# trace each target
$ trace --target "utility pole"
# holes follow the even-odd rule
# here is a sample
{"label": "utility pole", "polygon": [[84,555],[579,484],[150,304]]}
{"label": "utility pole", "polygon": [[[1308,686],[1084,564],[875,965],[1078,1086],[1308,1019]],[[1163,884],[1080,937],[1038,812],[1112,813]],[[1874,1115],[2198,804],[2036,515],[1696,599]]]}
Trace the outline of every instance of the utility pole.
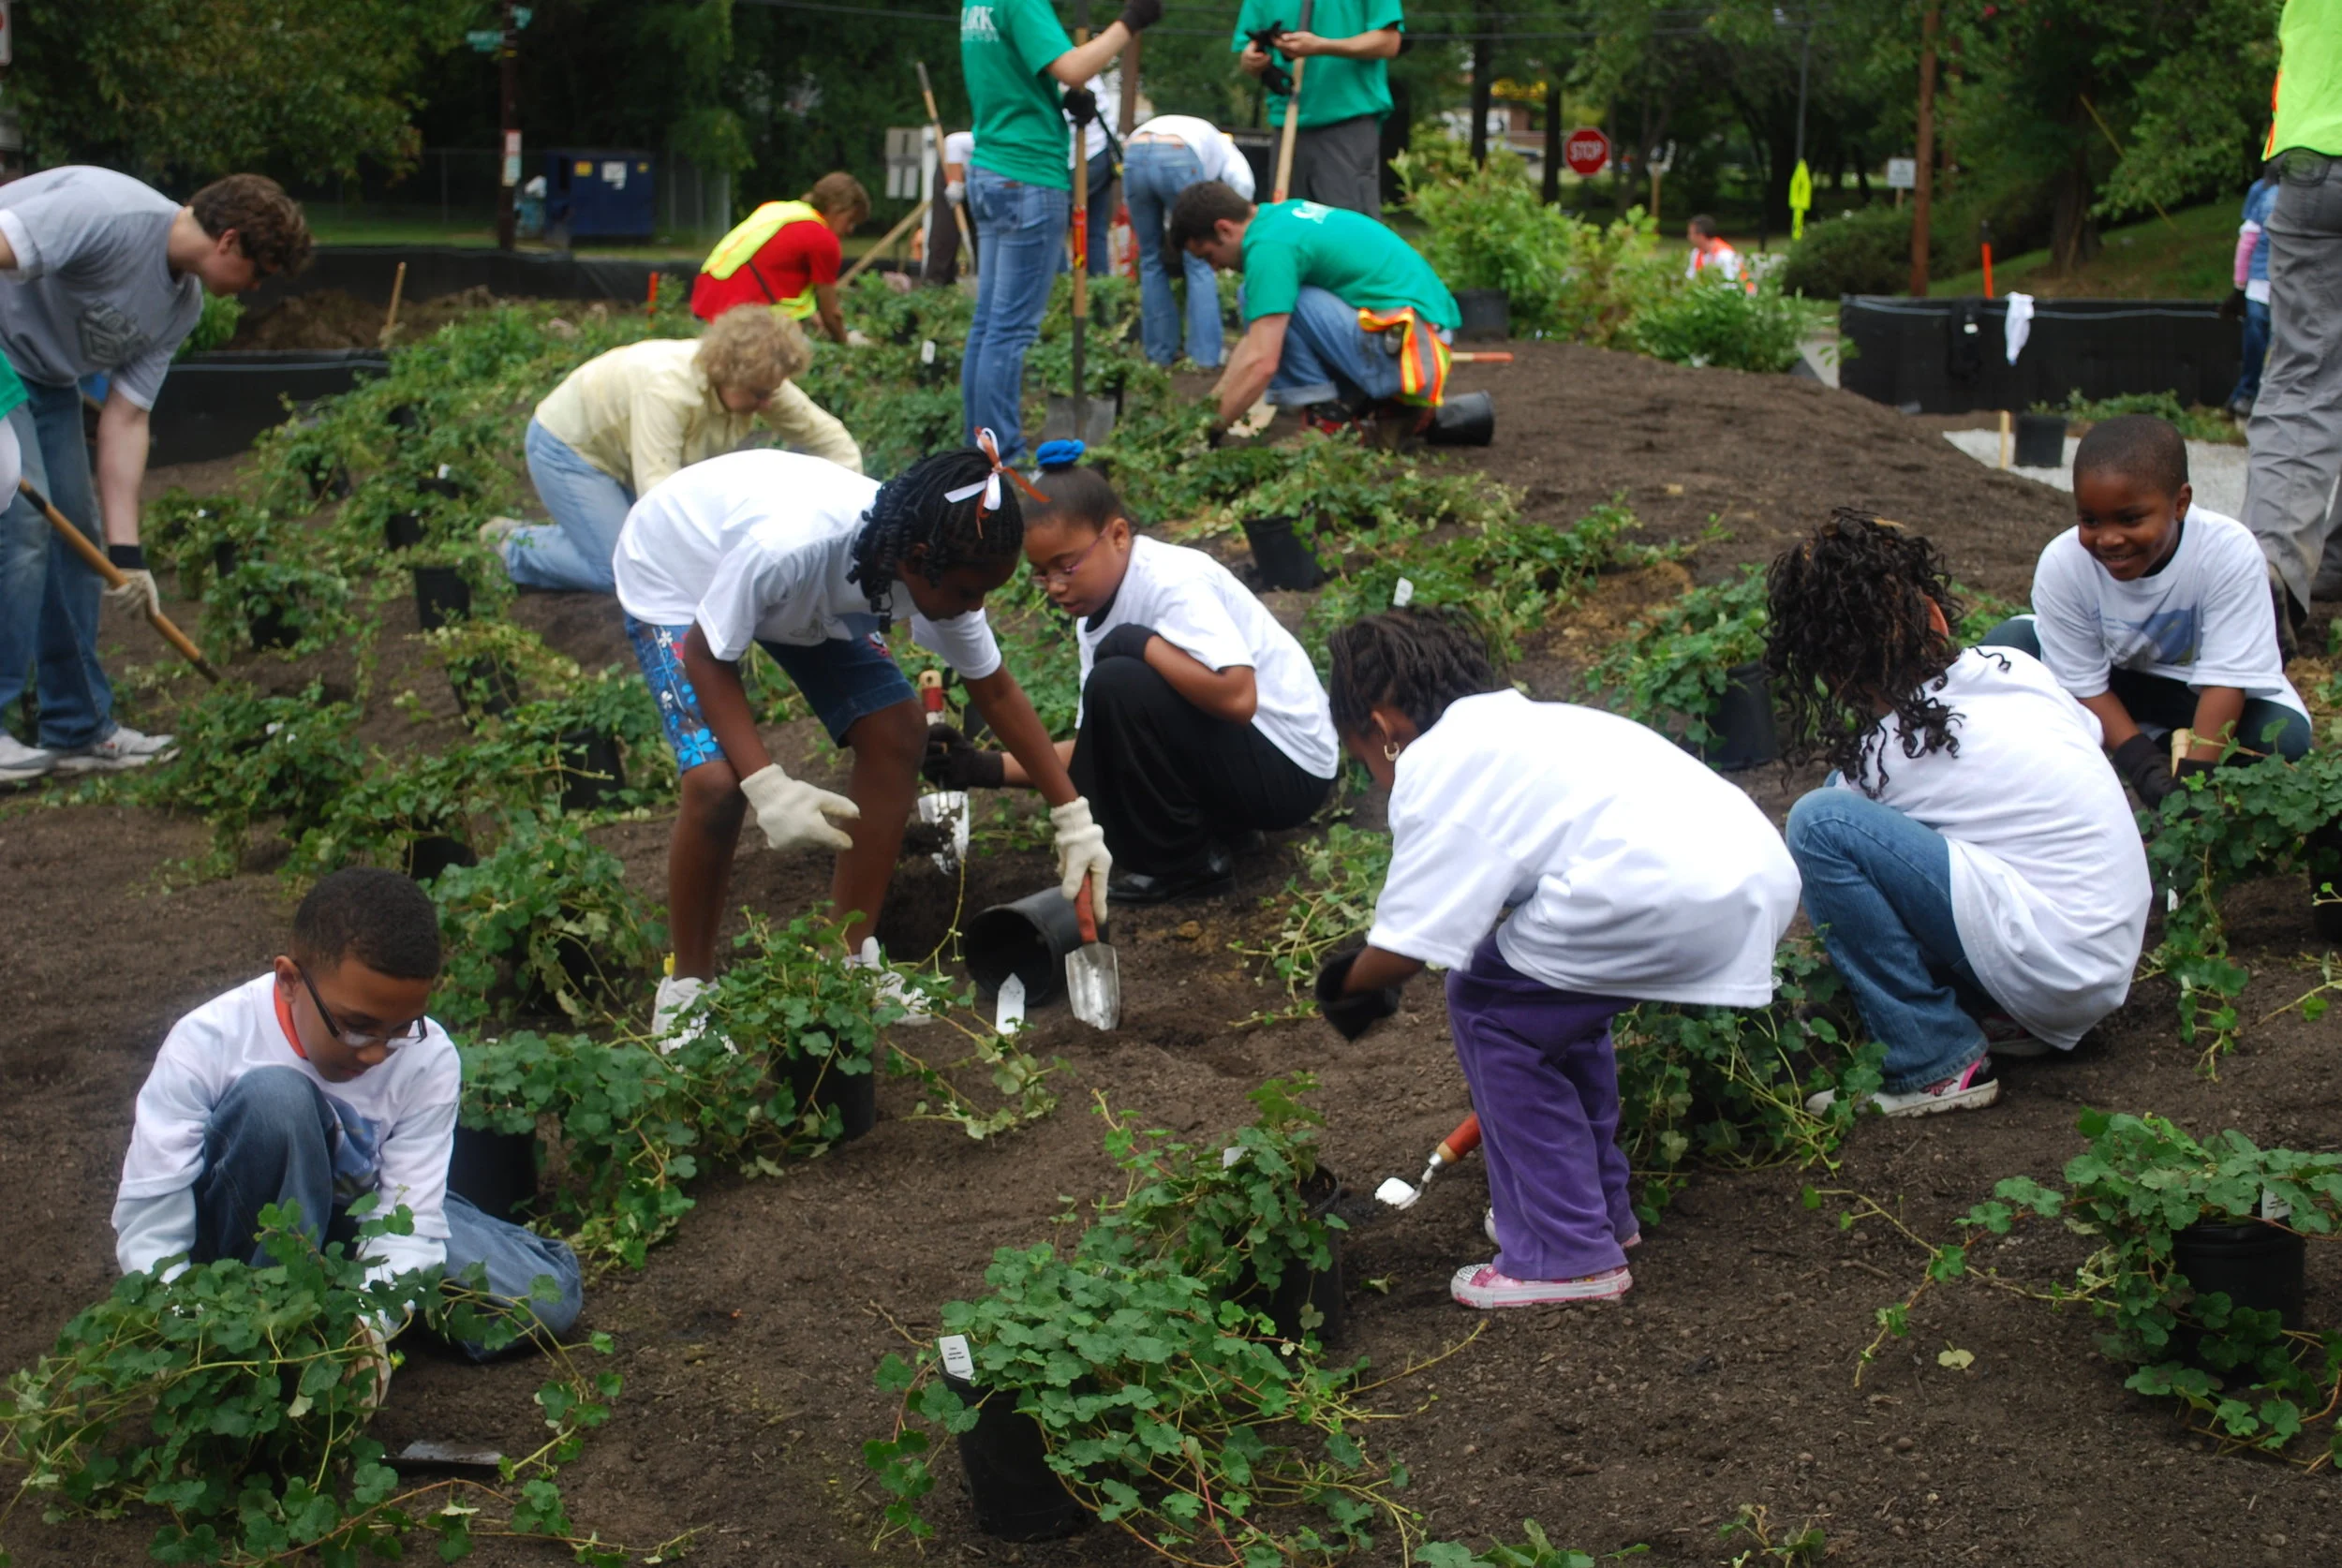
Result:
{"label": "utility pole", "polygon": [[1931,209],[1934,153],[1934,101],[1936,63],[1935,46],[1939,16],[1939,5],[1929,3],[1923,17],[1917,123],[1916,163],[1909,293],[1915,297],[1926,297],[1929,292]]}
{"label": "utility pole", "polygon": [[1470,153],[1473,164],[1485,169],[1488,156],[1488,136],[1487,124],[1492,106],[1492,38],[1488,29],[1494,24],[1484,20],[1476,24],[1479,29],[1474,39],[1473,80],[1471,101],[1473,120],[1470,141]]}
{"label": "utility pole", "polygon": [[1563,92],[1558,71],[1547,84],[1545,110],[1546,117],[1541,200],[1544,204],[1558,205],[1560,188],[1559,178],[1563,156],[1564,134],[1562,129]]}
{"label": "utility pole", "polygon": [[1795,141],[1795,163],[1801,164],[1805,161],[1805,135],[1813,20],[1810,9],[1805,21],[1801,55]]}
{"label": "utility pole", "polygon": [[520,182],[521,139],[517,111],[517,27],[514,0],[504,0],[501,9],[502,36],[498,50],[502,138],[497,243],[501,250],[513,251],[516,241],[516,196]]}

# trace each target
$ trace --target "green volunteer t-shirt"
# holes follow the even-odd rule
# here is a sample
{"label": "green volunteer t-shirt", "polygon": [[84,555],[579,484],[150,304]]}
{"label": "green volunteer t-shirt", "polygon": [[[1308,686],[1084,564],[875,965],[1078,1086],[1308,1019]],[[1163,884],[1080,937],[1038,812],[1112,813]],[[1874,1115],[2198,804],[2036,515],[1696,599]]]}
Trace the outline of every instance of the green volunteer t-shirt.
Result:
{"label": "green volunteer t-shirt", "polygon": [[972,109],[975,146],[973,165],[1013,180],[1070,192],[1070,132],[1062,112],[1059,84],[1046,73],[1049,65],[1075,46],[1046,0],[969,0],[961,11],[961,47],[964,76]]}
{"label": "green volunteer t-shirt", "polygon": [[2342,0],[2287,0],[2280,22],[2281,55],[2275,95],[2275,111],[2267,151],[2270,155],[2298,148],[2342,157]]}
{"label": "green volunteer t-shirt", "polygon": [[1318,286],[1352,306],[1385,311],[1411,305],[1424,320],[1453,330],[1460,321],[1454,297],[1421,256],[1382,222],[1364,214],[1302,200],[1260,206],[1246,230],[1242,249],[1244,265],[1243,307],[1247,321],[1293,311],[1301,286]]}
{"label": "green volunteer t-shirt", "polygon": [[[1327,56],[1310,56],[1300,81],[1300,127],[1313,128],[1369,115],[1382,120],[1392,111],[1386,59],[1352,60]],[[1401,0],[1313,0],[1308,31],[1328,39],[1343,39],[1372,31],[1403,26]],[[1300,0],[1244,0],[1231,49],[1239,53],[1248,46],[1252,34],[1275,22],[1294,31],[1300,27]],[[1271,94],[1267,100],[1267,125],[1281,128],[1284,122],[1285,97]],[[1289,70],[1294,63],[1272,52],[1272,59]]]}

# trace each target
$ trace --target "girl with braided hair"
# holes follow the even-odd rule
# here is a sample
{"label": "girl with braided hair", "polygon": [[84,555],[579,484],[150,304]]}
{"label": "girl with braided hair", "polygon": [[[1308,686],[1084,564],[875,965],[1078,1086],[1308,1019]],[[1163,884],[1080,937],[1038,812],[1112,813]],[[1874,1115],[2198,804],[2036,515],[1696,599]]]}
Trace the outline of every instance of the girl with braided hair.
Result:
{"label": "girl with braided hair", "polygon": [[1989,1106],[2001,1090],[1993,1059],[2066,1049],[2124,1000],[2142,946],[2150,892],[2147,864],[2118,779],[2100,752],[2101,724],[2029,654],[2003,647],[1961,648],[1950,629],[1963,613],[1939,555],[1924,537],[1844,508],[1769,569],[1768,669],[1785,713],[1785,753],[1793,762],[1825,759],[1836,771],[1791,809],[1786,836],[1803,880],[1806,909],[1874,1037],[1887,1044],[1883,1091],[1869,1098],[1882,1115],[1907,1117]]}
{"label": "girl with braided hair", "polygon": [[[671,843],[669,916],[674,947],[673,974],[659,986],[653,1029],[666,1036],[714,972],[714,949],[736,840],[749,809],[774,850],[818,847],[838,851],[831,893],[856,965],[881,963],[873,930],[915,798],[927,726],[912,688],[882,641],[897,616],[907,614],[912,639],[941,656],[964,679],[971,700],[1050,804],[1063,893],[1070,899],[1090,880],[1103,920],[1111,856],[1030,702],[1003,662],[982,605],[1015,569],[1022,540],[1022,510],[986,431],[983,447],[931,454],[883,485],[818,458],[761,450],[719,456],[677,472],[630,510],[614,561],[628,631],[681,769],[681,808]],[[739,661],[759,645],[788,673],[836,743],[854,752],[848,797],[789,777],[766,752],[742,684]],[[923,1020],[897,981],[885,989]]]}
{"label": "girl with braided hair", "polygon": [[1455,1044],[1483,1131],[1497,1257],[1460,1268],[1450,1282],[1455,1300],[1478,1309],[1619,1298],[1632,1286],[1623,1250],[1639,1240],[1624,1155],[1616,1146],[1620,1104],[1609,1020],[1638,1000],[1756,1007],[1771,1000],[1773,950],[1796,911],[1798,878],[1779,836],[1748,797],[1660,734],[1616,715],[1564,703],[1533,702],[1501,682],[1476,628],[1460,613],[1416,609],[1366,616],[1332,637],[1331,713],[1345,744],[1388,794],[1393,855],[1366,946],[1330,960],[1316,983],[1326,1017],[1348,1040],[1398,1009],[1399,986],[1430,962],[1447,967],[1446,998]]}

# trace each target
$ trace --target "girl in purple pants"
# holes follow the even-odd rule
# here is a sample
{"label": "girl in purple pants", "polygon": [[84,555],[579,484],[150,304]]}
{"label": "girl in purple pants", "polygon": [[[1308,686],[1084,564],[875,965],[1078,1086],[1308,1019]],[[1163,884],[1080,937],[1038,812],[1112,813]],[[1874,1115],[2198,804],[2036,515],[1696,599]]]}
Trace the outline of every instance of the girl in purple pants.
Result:
{"label": "girl in purple pants", "polygon": [[1451,612],[1396,611],[1355,622],[1332,637],[1332,719],[1349,749],[1388,792],[1393,857],[1366,947],[1333,959],[1318,978],[1317,996],[1328,1020],[1348,1039],[1397,1010],[1399,985],[1428,964],[1444,965],[1455,1044],[1481,1124],[1499,1255],[1462,1266],[1450,1283],[1457,1301],[1479,1309],[1619,1298],[1632,1286],[1623,1249],[1638,1240],[1625,1158],[1616,1144],[1620,1102],[1609,1020],[1637,1000],[1756,1007],[1772,999],[1772,952],[1798,907],[1799,878],[1780,836],[1743,793],[1653,731],[1595,709],[1530,701],[1501,681],[1472,622]]}

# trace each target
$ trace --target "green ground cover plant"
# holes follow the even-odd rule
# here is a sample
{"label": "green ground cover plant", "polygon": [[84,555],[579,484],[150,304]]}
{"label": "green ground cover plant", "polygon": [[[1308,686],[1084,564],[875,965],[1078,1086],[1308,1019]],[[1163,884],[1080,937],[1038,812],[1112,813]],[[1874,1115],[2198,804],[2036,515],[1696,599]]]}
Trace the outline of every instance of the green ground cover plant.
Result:
{"label": "green ground cover plant", "polygon": [[2071,422],[2090,423],[2127,415],[2149,415],[2161,418],[2176,426],[2186,439],[2241,446],[2246,443],[2243,428],[2223,410],[2201,406],[2183,406],[2172,392],[2128,393],[2099,400],[2087,400],[2075,389],[2063,404],[2035,403],[2032,413],[2061,415]]}

